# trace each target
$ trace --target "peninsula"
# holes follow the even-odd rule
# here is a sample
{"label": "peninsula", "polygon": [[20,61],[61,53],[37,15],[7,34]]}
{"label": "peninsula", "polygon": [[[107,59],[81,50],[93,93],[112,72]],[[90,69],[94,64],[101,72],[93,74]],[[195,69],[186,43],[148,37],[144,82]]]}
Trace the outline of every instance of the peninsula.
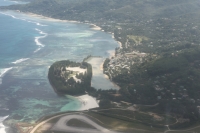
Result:
{"label": "peninsula", "polygon": [[48,77],[51,84],[55,91],[60,94],[77,95],[81,95],[86,93],[87,92],[95,91],[95,89],[91,87],[92,69],[91,65],[86,62],[78,63],[67,60],[65,61],[59,61],[54,63],[49,69]]}
{"label": "peninsula", "polygon": [[[74,95],[78,94],[80,95],[86,92],[100,100],[99,107],[110,110],[96,111],[99,115],[95,114],[91,116],[99,116],[103,119],[102,115],[126,121],[131,116],[131,122],[141,123],[149,128],[159,127],[159,131],[169,130],[165,132],[170,132],[170,129],[182,129],[176,132],[184,132],[183,129],[199,125],[200,109],[200,95],[199,91],[200,85],[200,69],[199,71],[200,61],[199,57],[200,55],[200,39],[199,35],[200,31],[200,15],[199,0],[187,0],[179,1],[171,0],[169,1],[159,0],[88,0],[84,1],[80,0],[36,0],[26,5],[14,5],[7,7],[1,7],[1,9],[18,10],[27,13],[33,13],[57,19],[66,20],[73,20],[88,23],[93,23],[100,27],[104,31],[112,34],[116,41],[120,42],[121,46],[115,49],[115,56],[105,60],[104,66],[104,73],[108,75],[111,80],[120,86],[121,90],[96,90],[90,86],[91,82],[90,66],[84,63],[76,63],[68,61],[62,61],[56,63],[50,67],[49,80],[54,87],[56,91],[67,93]],[[124,109],[129,111],[123,113]],[[187,129],[189,132],[194,130]],[[114,110],[112,108],[121,108]],[[196,130],[199,131],[198,126]],[[131,110],[133,114],[129,112]]]}

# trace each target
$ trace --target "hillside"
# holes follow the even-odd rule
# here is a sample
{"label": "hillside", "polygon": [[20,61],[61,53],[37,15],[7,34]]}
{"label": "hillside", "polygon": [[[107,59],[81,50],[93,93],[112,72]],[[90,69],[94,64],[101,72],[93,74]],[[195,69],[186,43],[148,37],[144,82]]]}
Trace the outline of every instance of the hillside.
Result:
{"label": "hillside", "polygon": [[101,27],[105,32],[113,33],[116,40],[122,43],[122,48],[116,48],[116,56],[111,59],[107,59],[104,65],[104,72],[115,82],[122,88],[117,92],[112,90],[108,92],[99,90],[92,95],[97,97],[99,96],[102,101],[108,104],[106,107],[110,107],[110,101],[114,101],[118,102],[123,101],[129,102],[133,104],[140,104],[147,105],[159,103],[159,104],[153,111],[157,112],[174,114],[179,118],[189,118],[191,122],[198,121],[199,117],[200,96],[199,91],[200,72],[199,68],[200,62],[200,45],[200,0],[113,0],[35,0],[27,5],[14,5],[6,7],[0,7],[2,9],[19,10],[23,12],[30,12],[58,19],[75,20],[88,23],[94,23]]}
{"label": "hillside", "polygon": [[[85,22],[95,23],[101,27],[106,31],[115,33],[115,37],[118,41],[122,42],[123,47],[123,51],[128,52],[135,50],[142,52],[161,54],[167,54],[170,52],[174,52],[185,48],[185,45],[189,44],[198,45],[200,41],[197,35],[200,33],[199,29],[200,13],[200,4],[199,0],[192,0],[194,1],[186,0],[175,0],[177,1],[169,0],[168,1],[162,0],[104,0],[87,0],[83,1],[79,0],[36,0],[26,5],[14,5],[7,7],[1,7],[1,9],[5,9],[18,10],[25,12],[30,12],[43,15],[49,17],[58,18],[56,19],[75,20]],[[133,40],[127,36],[143,36],[149,39],[147,40],[143,40],[139,45]]]}

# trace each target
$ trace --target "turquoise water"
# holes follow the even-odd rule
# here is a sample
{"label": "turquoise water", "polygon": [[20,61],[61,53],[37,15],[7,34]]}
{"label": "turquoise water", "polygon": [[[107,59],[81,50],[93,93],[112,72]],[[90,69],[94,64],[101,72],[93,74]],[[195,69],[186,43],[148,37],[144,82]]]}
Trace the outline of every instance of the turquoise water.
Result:
{"label": "turquoise water", "polygon": [[[59,96],[54,92],[47,79],[48,69],[50,65],[56,61],[69,59],[75,61],[82,61],[87,55],[101,56],[104,58],[109,56],[108,50],[112,50],[119,45],[112,39],[111,35],[100,31],[96,31],[89,28],[90,25],[75,23],[52,21],[45,20],[41,18],[32,17],[18,12],[7,11],[0,13],[0,18],[1,22],[0,29],[0,116],[5,116],[9,115],[9,119],[19,121],[32,122],[45,115],[51,114],[62,111],[73,110],[78,110],[82,104],[79,101],[73,98]],[[6,1],[0,0],[0,5],[13,4]]]}

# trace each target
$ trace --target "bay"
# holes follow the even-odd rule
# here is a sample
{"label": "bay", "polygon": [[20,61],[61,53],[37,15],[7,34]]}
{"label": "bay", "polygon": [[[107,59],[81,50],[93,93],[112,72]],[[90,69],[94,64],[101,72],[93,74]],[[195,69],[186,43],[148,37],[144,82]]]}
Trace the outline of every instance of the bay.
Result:
{"label": "bay", "polygon": [[[109,57],[109,51],[115,49],[118,45],[111,35],[107,33],[90,29],[90,25],[79,23],[64,22],[45,19],[41,17],[37,17],[17,12],[9,11],[0,11],[0,18],[1,23],[0,28],[0,116],[9,116],[9,121],[34,122],[43,116],[63,111],[61,107],[65,107],[64,111],[73,110],[79,110],[81,103],[77,99],[70,97],[62,97],[57,95],[53,90],[48,81],[47,75],[49,66],[56,61],[65,60],[81,61],[89,55],[100,56],[103,58]],[[13,3],[8,1],[0,0],[0,5],[8,5]],[[105,84],[110,84],[110,81],[107,80]]]}

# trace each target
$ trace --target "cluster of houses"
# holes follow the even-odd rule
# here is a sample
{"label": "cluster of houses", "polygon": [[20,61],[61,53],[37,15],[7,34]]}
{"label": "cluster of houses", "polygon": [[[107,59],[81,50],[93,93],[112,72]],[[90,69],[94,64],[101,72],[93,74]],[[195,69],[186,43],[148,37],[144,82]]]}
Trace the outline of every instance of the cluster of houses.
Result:
{"label": "cluster of houses", "polygon": [[125,54],[119,53],[113,58],[113,57],[111,58],[109,63],[108,64],[107,69],[104,70],[104,73],[108,74],[111,79],[112,77],[118,75],[116,74],[120,74],[123,70],[124,71],[130,72],[131,66],[135,63],[142,62],[143,58],[146,57],[147,54],[145,53],[141,53],[137,51],[134,51],[130,53],[123,53]]}

